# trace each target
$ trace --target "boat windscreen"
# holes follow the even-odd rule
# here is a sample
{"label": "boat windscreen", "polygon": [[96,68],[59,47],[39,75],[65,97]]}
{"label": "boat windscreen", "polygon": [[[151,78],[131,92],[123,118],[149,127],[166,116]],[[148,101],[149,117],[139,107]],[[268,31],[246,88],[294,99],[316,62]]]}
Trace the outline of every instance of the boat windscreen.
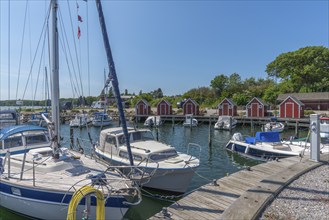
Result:
{"label": "boat windscreen", "polygon": [[157,161],[166,159],[177,156],[177,154],[176,150],[172,149],[173,150],[169,150],[157,153],[152,153],[154,154],[150,155],[150,159],[154,161]]}

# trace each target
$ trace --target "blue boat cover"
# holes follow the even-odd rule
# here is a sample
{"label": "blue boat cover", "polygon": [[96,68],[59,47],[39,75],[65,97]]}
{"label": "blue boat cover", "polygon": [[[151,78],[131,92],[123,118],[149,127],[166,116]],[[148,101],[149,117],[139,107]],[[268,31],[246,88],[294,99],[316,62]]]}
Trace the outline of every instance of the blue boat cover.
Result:
{"label": "blue boat cover", "polygon": [[9,126],[4,128],[0,130],[0,141],[8,137],[9,136],[14,134],[23,132],[28,131],[34,131],[36,130],[47,131],[47,129],[39,126],[31,125],[18,125],[14,126]]}
{"label": "blue boat cover", "polygon": [[248,137],[245,139],[247,144],[255,144],[257,142],[280,142],[280,136],[279,132],[271,131],[273,132],[256,132],[256,137]]}

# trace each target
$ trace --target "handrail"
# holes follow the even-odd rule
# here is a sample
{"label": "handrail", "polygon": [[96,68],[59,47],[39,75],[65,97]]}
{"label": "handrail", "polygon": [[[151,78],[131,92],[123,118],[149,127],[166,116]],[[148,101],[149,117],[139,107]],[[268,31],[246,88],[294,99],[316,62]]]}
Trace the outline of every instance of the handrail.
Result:
{"label": "handrail", "polygon": [[[188,146],[187,150],[187,154],[189,155],[190,149],[191,147],[195,147],[199,148],[199,156],[197,157],[196,158],[200,160],[201,156],[201,151],[202,149],[200,145],[195,143],[189,143]],[[193,157],[192,154],[190,158],[188,161],[191,161]]]}

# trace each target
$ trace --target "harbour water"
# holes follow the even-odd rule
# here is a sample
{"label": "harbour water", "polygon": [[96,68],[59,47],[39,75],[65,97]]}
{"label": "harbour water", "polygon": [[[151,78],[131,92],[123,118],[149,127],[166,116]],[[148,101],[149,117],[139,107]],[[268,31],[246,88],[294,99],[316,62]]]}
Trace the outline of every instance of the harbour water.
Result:
{"label": "harbour water", "polygon": [[[191,191],[201,186],[210,182],[214,179],[220,178],[243,169],[247,166],[252,166],[261,162],[245,158],[239,155],[233,154],[225,150],[225,146],[228,141],[235,132],[239,132],[245,135],[254,135],[249,126],[237,126],[233,131],[222,131],[214,130],[212,125],[210,130],[208,124],[202,124],[191,129],[188,127],[184,127],[180,124],[173,125],[171,124],[163,124],[158,130],[153,129],[154,136],[160,141],[171,145],[175,147],[177,151],[183,152],[187,152],[188,143],[198,143],[202,148],[200,158],[201,163],[194,176],[188,190]],[[147,190],[143,189],[143,199],[142,203],[131,208],[125,216],[126,219],[147,219],[162,209],[162,207],[170,205],[177,197],[170,195],[165,195],[160,192]],[[0,220],[19,219],[26,219],[0,207]],[[81,137],[85,139],[85,142],[89,142],[86,128],[80,129],[75,127],[74,132],[75,137]],[[97,142],[100,132],[100,128],[91,127],[89,130],[93,142]],[[69,125],[61,125],[61,134],[68,140],[69,130]],[[295,130],[291,129],[283,132],[281,138],[288,138],[294,134]],[[308,130],[300,130],[300,137],[306,137]],[[198,157],[199,152],[195,150],[191,153]],[[261,127],[255,127],[255,131],[260,131]],[[118,122],[114,122],[112,126],[118,126]],[[69,144],[68,141],[63,145]],[[137,125],[142,127],[142,124]],[[210,141],[209,142],[209,135],[210,133]]]}

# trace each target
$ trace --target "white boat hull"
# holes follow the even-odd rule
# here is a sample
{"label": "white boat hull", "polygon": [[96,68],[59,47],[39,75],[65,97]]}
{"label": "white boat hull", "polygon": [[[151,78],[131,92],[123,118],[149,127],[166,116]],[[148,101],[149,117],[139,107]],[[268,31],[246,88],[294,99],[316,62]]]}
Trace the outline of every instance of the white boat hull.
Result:
{"label": "white boat hull", "polygon": [[[24,197],[7,194],[0,192],[0,206],[4,207],[18,213],[31,217],[40,219],[51,220],[66,219],[67,215],[68,206],[67,204],[51,202],[47,202],[39,200],[24,198]],[[105,219],[122,219],[124,215],[128,210],[128,208],[117,208],[107,207],[105,210]],[[82,219],[82,213],[85,205],[79,205],[76,213],[77,219]],[[90,216],[92,219],[96,219],[95,214],[95,206],[91,207],[91,212]]]}
{"label": "white boat hull", "polygon": [[[152,164],[146,167],[139,165],[139,169],[149,174],[151,174],[156,169],[155,174],[148,180],[141,184],[144,187],[146,187],[160,190],[178,193],[185,193],[198,166],[190,167],[187,164],[185,168],[155,168],[158,166],[154,162],[152,166]],[[112,159],[106,153],[100,152],[97,148],[96,151],[97,155],[107,161],[112,165],[119,166],[126,166],[130,164],[128,163],[122,162],[122,159],[119,161]]]}

